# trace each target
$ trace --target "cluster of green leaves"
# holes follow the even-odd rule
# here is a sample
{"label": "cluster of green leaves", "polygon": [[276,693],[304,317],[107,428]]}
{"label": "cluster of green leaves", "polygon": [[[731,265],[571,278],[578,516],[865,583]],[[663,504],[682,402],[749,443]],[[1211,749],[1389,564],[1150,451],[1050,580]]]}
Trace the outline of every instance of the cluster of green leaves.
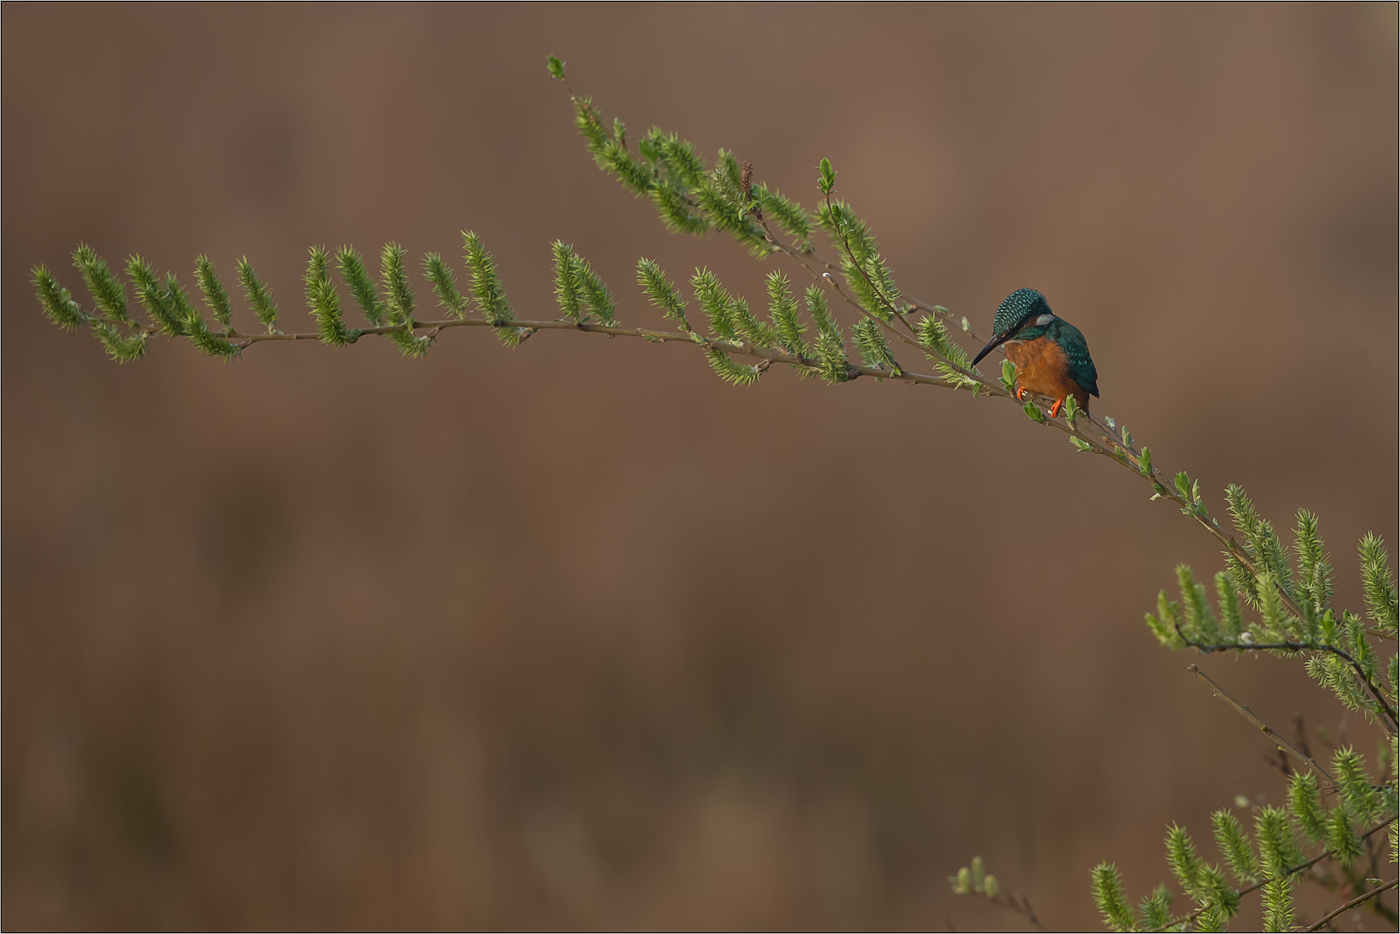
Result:
{"label": "cluster of green leaves", "polygon": [[[1350,748],[1341,748],[1333,756],[1335,804],[1327,807],[1317,776],[1310,772],[1292,772],[1285,806],[1253,808],[1253,834],[1248,833],[1230,807],[1212,813],[1213,837],[1229,874],[1200,855],[1189,833],[1179,825],[1169,827],[1165,843],[1169,868],[1178,885],[1195,907],[1187,914],[1175,917],[1171,912],[1172,892],[1163,884],[1142,900],[1135,913],[1126,897],[1118,870],[1112,863],[1102,863],[1092,871],[1092,892],[1108,928],[1115,931],[1191,930],[1221,931],[1239,910],[1242,893],[1262,891],[1265,931],[1292,931],[1294,920],[1293,890],[1309,867],[1324,857],[1333,859],[1352,888],[1363,890],[1369,873],[1376,871],[1380,856],[1371,836],[1381,822],[1394,822],[1396,809],[1393,767],[1387,785],[1374,784],[1361,754]],[[1396,750],[1394,737],[1382,754],[1394,758]],[[1396,858],[1392,838],[1390,860]],[[1310,858],[1308,850],[1320,851]]]}
{"label": "cluster of green leaves", "polygon": [[709,321],[709,338],[693,330],[685,314],[686,304],[678,290],[655,260],[642,258],[637,265],[637,279],[651,302],[669,319],[677,321],[693,340],[706,346],[707,359],[721,379],[741,385],[753,384],[761,377],[764,368],[735,362],[725,348],[772,350],[786,354],[793,359],[781,361],[798,368],[804,376],[814,373],[833,383],[850,379],[850,370],[840,329],[830,314],[820,287],[810,286],[804,296],[809,319],[817,334],[815,351],[803,338],[809,327],[802,319],[787,276],[776,270],[767,276],[768,316],[766,321],[753,314],[746,300],[729,292],[714,272],[698,267],[691,281],[694,298]]}
{"label": "cluster of green leaves", "polygon": [[[214,331],[189,300],[184,289],[173,272],[160,277],[146,260],[139,256],[130,256],[125,270],[138,299],[149,318],[149,324],[140,324],[131,314],[124,284],[97,253],[84,243],[72,253],[73,265],[77,268],[93,301],[92,311],[85,310],[42,264],[33,268],[31,280],[44,313],[62,329],[90,327],[109,355],[118,362],[134,361],[144,356],[149,337],[156,334],[187,338],[204,353],[226,358],[238,355],[238,348]],[[216,321],[226,328],[232,311],[228,296],[207,256],[198,257],[194,276]],[[268,290],[244,258],[239,265],[239,274],[249,301],[259,318],[269,322],[276,321],[277,309]]]}
{"label": "cluster of green leaves", "polygon": [[[1395,653],[1383,665],[1372,638],[1395,639],[1397,627],[1396,586],[1381,539],[1369,533],[1360,544],[1361,571],[1371,626],[1360,616],[1345,609],[1339,613],[1329,606],[1333,588],[1332,566],[1320,536],[1316,516],[1304,509],[1297,513],[1292,562],[1272,524],[1261,518],[1242,489],[1233,485],[1225,492],[1246,559],[1231,551],[1225,552],[1227,568],[1214,575],[1218,612],[1209,604],[1204,585],[1196,583],[1189,566],[1176,568],[1181,601],[1169,600],[1165,591],[1159,592],[1157,614],[1146,613],[1145,622],[1162,644],[1173,649],[1195,648],[1204,651],[1267,651],[1280,655],[1307,654],[1307,673],[1330,690],[1350,709],[1360,710],[1394,734],[1396,726],[1395,703],[1400,687],[1400,671]],[[1257,622],[1244,622],[1243,604],[1258,612]]]}
{"label": "cluster of green leaves", "polygon": [[[677,232],[701,234],[713,229],[728,233],[759,257],[775,250],[755,220],[755,211],[766,208],[791,237],[805,244],[810,237],[808,214],[796,202],[765,186],[754,186],[734,154],[721,149],[712,168],[692,143],[655,126],[637,141],[635,154],[628,142],[626,123],[615,119],[609,128],[590,98],[574,96],[575,123],[596,163],[637,196],[650,198],[667,228]],[[550,56],[549,73],[560,80],[566,80],[561,62]]]}
{"label": "cluster of green leaves", "polygon": [[[757,219],[771,216],[800,251],[810,249],[812,216],[801,204],[765,184],[753,182],[746,167],[731,152],[721,149],[711,167],[692,143],[655,125],[637,142],[635,155],[629,146],[625,122],[614,120],[610,129],[589,97],[573,97],[576,125],[596,163],[636,195],[650,198],[665,226],[676,232],[702,234],[715,229],[729,234],[759,257],[776,251]],[[561,62],[551,56],[549,72],[560,80],[566,80]]]}
{"label": "cluster of green leaves", "polygon": [[[248,341],[278,336],[279,309],[268,286],[258,276],[246,257],[239,259],[236,271],[247,305],[264,329],[258,334],[241,334],[233,325],[234,307],[211,259],[198,256],[193,276],[212,317],[208,319],[193,306],[174,272],[160,276],[142,256],[130,256],[126,266],[127,277],[148,319],[140,322],[131,314],[125,285],[89,246],[79,245],[72,257],[93,300],[92,310],[85,310],[42,264],[34,268],[31,279],[43,312],[64,330],[88,326],[114,359],[123,363],[143,357],[151,335],[186,338],[203,353],[227,359],[237,358]],[[359,253],[351,247],[340,247],[333,256],[323,247],[311,247],[303,284],[307,302],[321,341],[334,346],[350,345],[367,333],[380,334],[395,343],[406,356],[419,357],[434,345],[432,334],[416,334],[415,298],[405,264],[406,250],[391,242],[381,251],[379,284],[374,284]],[[471,291],[477,308],[507,345],[518,343],[527,331],[511,326],[513,316],[493,258],[474,232],[463,232],[465,260],[471,276]],[[470,302],[459,292],[455,274],[436,252],[423,259],[422,270],[442,306],[457,320],[467,317]],[[335,266],[369,327],[358,328],[348,325],[331,266]],[[581,265],[585,292],[594,311],[602,317],[606,292],[586,264]]]}
{"label": "cluster of green leaves", "polygon": [[[939,373],[951,381],[955,387],[971,387],[976,392],[981,384],[969,375],[971,371],[970,358],[964,349],[952,339],[947,324],[937,316],[924,316],[917,322],[916,331],[920,344],[932,353],[928,354],[935,362],[935,366]],[[1008,360],[1004,364],[1004,374],[1008,367],[1012,374],[1010,391],[1014,392],[1014,365]],[[934,306],[939,310],[946,311],[939,306]]]}
{"label": "cluster of green leaves", "polygon": [[[814,228],[824,228],[840,251],[843,278],[864,313],[850,334],[864,369],[853,364],[821,284],[810,284],[804,292],[805,322],[788,277],[776,271],[767,275],[768,311],[766,319],[752,312],[746,299],[726,289],[713,272],[699,268],[691,280],[694,297],[710,323],[707,337],[692,329],[681,294],[655,261],[644,259],[637,266],[638,282],[653,304],[703,348],[718,376],[741,386],[755,382],[773,361],[834,383],[849,381],[862,371],[904,375],[890,344],[890,323],[897,317],[911,328],[894,279],[867,224],[843,201],[832,199],[836,170],[823,158],[817,183],[824,202],[815,213],[752,176],[752,167],[721,148],[711,165],[691,142],[655,126],[632,146],[622,120],[607,123],[589,98],[572,96],[576,123],[595,162],[636,195],[649,197],[669,229],[696,234],[722,230],[762,257],[783,249],[800,257],[811,253]],[[42,265],[34,270],[34,286],[45,313],[63,328],[89,326],[117,361],[140,359],[152,335],[187,338],[203,352],[230,360],[256,340],[312,338],[278,331],[278,306],[245,257],[237,265],[245,301],[262,326],[258,333],[241,333],[233,324],[233,305],[209,257],[198,257],[194,276],[211,317],[196,311],[173,272],[160,278],[146,261],[132,256],[126,272],[150,320],[140,323],[129,313],[124,285],[89,247],[80,246],[73,258],[93,298],[94,310],[86,312]],[[426,325],[415,318],[417,303],[406,270],[406,250],[392,242],[382,250],[377,283],[354,247],[310,249],[303,287],[320,342],[343,347],[367,335],[384,336],[409,357],[421,357],[433,347],[442,322]],[[517,326],[494,260],[474,232],[463,232],[470,300],[459,289],[455,273],[436,252],[423,258],[423,274],[451,318],[466,320],[471,304],[504,343],[513,347],[530,334],[530,327]],[[602,278],[571,244],[552,243],[556,296],[564,322],[592,330],[617,327],[615,299]],[[936,313],[918,323],[916,337],[941,374],[956,386],[980,387],[967,356]],[[340,285],[365,318],[362,327],[348,322]],[[566,81],[562,63],[550,56],[549,74]],[[736,362],[734,353],[767,358],[757,366]],[[783,244],[768,226],[771,221],[789,241]]]}
{"label": "cluster of green leaves", "polygon": [[[1231,485],[1226,494],[1242,551],[1225,551],[1227,567],[1214,576],[1215,605],[1185,564],[1176,569],[1180,601],[1159,593],[1157,613],[1146,613],[1146,624],[1163,645],[1176,650],[1266,652],[1280,656],[1305,656],[1308,672],[1350,708],[1360,710],[1389,733],[1379,780],[1370,776],[1363,756],[1350,747],[1335,751],[1325,788],[1313,772],[1292,773],[1285,806],[1256,808],[1252,839],[1228,808],[1211,815],[1216,842],[1237,888],[1220,868],[1201,859],[1187,831],[1173,825],[1167,835],[1168,863],[1177,882],[1196,907],[1185,917],[1170,916],[1170,892],[1162,886],[1139,904],[1136,915],[1125,898],[1116,868],[1106,862],[1093,870],[1092,892],[1111,930],[1222,930],[1238,910],[1241,892],[1262,891],[1265,930],[1290,931],[1295,921],[1292,892],[1307,866],[1326,856],[1337,864],[1354,894],[1363,894],[1378,857],[1369,835],[1388,821],[1391,862],[1396,860],[1395,822],[1397,809],[1395,701],[1400,680],[1394,653],[1383,671],[1373,639],[1395,639],[1397,628],[1397,590],[1384,545],[1370,533],[1360,543],[1361,568],[1370,626],[1359,615],[1330,608],[1334,574],[1313,514],[1303,509],[1297,514],[1292,559],[1272,525],[1261,517],[1242,489]],[[1174,482],[1190,513],[1201,510],[1199,486],[1181,474]],[[1366,874],[1352,867],[1364,855],[1372,861]],[[1141,467],[1150,476],[1150,461],[1144,449]],[[1245,607],[1257,612],[1258,620],[1246,622]],[[1324,805],[1324,794],[1335,794],[1333,806]],[[1308,848],[1323,851],[1309,860]]]}
{"label": "cluster of green leaves", "polygon": [[[624,122],[615,119],[610,127],[589,97],[573,97],[575,122],[597,164],[635,195],[651,198],[665,226],[674,231],[701,235],[713,229],[727,233],[761,257],[781,249],[762,226],[771,218],[791,241],[789,248],[800,254],[811,252],[814,226],[827,232],[840,255],[840,269],[857,302],[872,317],[854,324],[851,334],[864,365],[898,375],[902,372],[889,345],[888,332],[876,322],[889,323],[908,314],[889,266],[868,226],[847,202],[832,199],[836,174],[828,159],[821,159],[817,184],[824,200],[814,214],[795,200],[750,177],[750,167],[722,148],[711,167],[692,143],[656,126],[637,142],[635,156],[629,146]],[[829,314],[820,288],[808,287],[807,304],[817,331],[816,348],[820,376],[833,383],[848,380],[851,374],[840,330]],[[967,353],[950,339],[946,325],[933,315],[918,325],[918,337],[940,372],[956,386],[978,387]],[[717,337],[743,340],[755,346],[771,347],[770,335],[758,336],[726,322],[721,300],[712,298],[709,306],[702,300]],[[722,379],[746,385],[757,379],[752,367],[726,364],[722,350],[710,348],[710,360]],[[550,56],[549,74],[565,82],[563,63]],[[788,353],[799,354],[792,330],[779,343]]]}
{"label": "cluster of green leaves", "polygon": [[615,302],[609,290],[587,261],[577,254],[572,246],[556,240],[551,246],[554,256],[556,283],[556,298],[565,318],[577,324],[596,319],[601,325],[610,326],[616,325]]}
{"label": "cluster of green leaves", "polygon": [[815,350],[819,363],[819,372],[823,379],[832,383],[844,382],[852,378],[840,327],[829,311],[824,292],[816,284],[808,286],[805,292],[805,302],[817,331]]}
{"label": "cluster of green leaves", "polygon": [[[840,249],[842,274],[864,309],[881,320],[888,322],[894,320],[902,300],[891,271],[866,223],[858,217],[848,203],[827,197],[819,207],[818,222]],[[830,163],[824,159],[821,167],[823,179],[830,170]],[[834,180],[834,171],[828,176]]]}

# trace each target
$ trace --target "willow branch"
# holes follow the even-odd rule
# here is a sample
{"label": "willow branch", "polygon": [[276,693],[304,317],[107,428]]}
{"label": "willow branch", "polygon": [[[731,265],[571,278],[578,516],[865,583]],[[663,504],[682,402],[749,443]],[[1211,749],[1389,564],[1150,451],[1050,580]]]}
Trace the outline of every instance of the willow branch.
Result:
{"label": "willow branch", "polygon": [[1306,928],[1305,931],[1311,932],[1320,930],[1335,918],[1347,911],[1353,909],[1400,884],[1400,878],[1384,884],[1364,893],[1330,912],[1318,921]]}
{"label": "willow branch", "polygon": [[[1358,873],[1355,866],[1337,866],[1343,877],[1339,878],[1328,873],[1310,873],[1304,877],[1319,885],[1328,892],[1340,894],[1344,897],[1350,897],[1365,891],[1367,879],[1375,878],[1379,881],[1376,871],[1375,859],[1370,868],[1366,872]],[[1373,899],[1365,906],[1392,924],[1396,923],[1398,917],[1396,912],[1379,899]],[[1375,851],[1375,838],[1366,841],[1367,849]]]}
{"label": "willow branch", "polygon": [[[1383,693],[1353,656],[1339,647],[1326,643],[1300,643],[1288,641],[1269,643],[1237,643],[1205,644],[1182,637],[1183,643],[1205,653],[1229,651],[1260,651],[1277,650],[1298,652],[1313,651],[1330,653],[1342,659],[1348,664],[1379,706],[1387,721],[1388,732],[1395,733],[1397,725],[1397,713],[1386,700]],[[1181,635],[1179,624],[1176,631]]]}
{"label": "willow branch", "polygon": [[[432,334],[449,329],[475,327],[507,330],[514,329],[532,332],[548,330],[573,331],[619,337],[642,338],[653,343],[681,343],[805,369],[817,370],[817,366],[805,357],[748,343],[720,338],[706,338],[694,331],[687,333],[615,326],[564,320],[514,320],[495,324],[482,318],[451,319],[432,321],[415,321],[411,323],[359,329],[359,336],[388,334],[395,332],[426,329]],[[942,377],[905,371],[896,374],[886,369],[848,364],[848,373],[851,377],[868,376],[920,385],[955,388],[952,382]],[[244,347],[263,342],[322,341],[319,332],[245,334],[231,328],[217,334]]]}
{"label": "willow branch", "polygon": [[1238,702],[1216,682],[1207,675],[1195,664],[1189,664],[1186,669],[1211,687],[1215,695],[1224,701],[1245,719],[1266,734],[1274,738],[1278,743],[1295,757],[1308,765],[1328,780],[1331,784],[1336,785],[1336,779],[1325,769],[1309,756],[1255,715],[1249,707]]}
{"label": "willow branch", "polygon": [[1015,912],[1038,931],[1047,932],[1051,930],[1038,918],[1027,897],[1024,893],[1018,891],[1012,896],[999,895],[991,901],[998,905]]}
{"label": "willow branch", "polygon": [[[1329,848],[1318,855],[1297,865],[1290,867],[1283,871],[1283,875],[1288,876],[1296,875],[1333,856],[1334,852]],[[1154,934],[1165,931],[1185,922],[1195,921],[1206,909],[1201,908],[1186,915],[1177,917],[1166,924],[1153,929]],[[1392,814],[1360,835],[1361,840],[1367,840],[1377,833],[1386,828],[1398,818]],[[1267,879],[1238,891],[1238,895],[1242,897],[1261,889],[1267,884]]]}

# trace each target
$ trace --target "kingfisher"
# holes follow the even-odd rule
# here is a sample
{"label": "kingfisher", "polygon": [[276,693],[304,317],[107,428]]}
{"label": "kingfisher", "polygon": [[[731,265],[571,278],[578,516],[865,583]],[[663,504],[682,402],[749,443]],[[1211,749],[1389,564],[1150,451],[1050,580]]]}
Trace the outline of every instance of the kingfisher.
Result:
{"label": "kingfisher", "polygon": [[1054,314],[1042,294],[1032,289],[1021,287],[1001,302],[995,315],[992,338],[971,362],[974,366],[997,346],[1004,345],[1006,357],[1016,366],[1016,398],[1021,401],[1028,392],[1055,399],[1050,412],[1052,419],[1058,415],[1068,396],[1073,395],[1079,407],[1087,414],[1090,395],[1098,397],[1097,374],[1085,337],[1076,327]]}

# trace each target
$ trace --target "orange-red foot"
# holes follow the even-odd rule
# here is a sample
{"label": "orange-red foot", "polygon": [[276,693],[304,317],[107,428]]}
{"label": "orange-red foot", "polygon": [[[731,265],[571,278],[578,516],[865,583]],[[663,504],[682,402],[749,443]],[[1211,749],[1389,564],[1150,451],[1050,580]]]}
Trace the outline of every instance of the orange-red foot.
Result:
{"label": "orange-red foot", "polygon": [[1051,418],[1057,417],[1059,412],[1064,404],[1065,399],[1059,399],[1054,402],[1051,408],[1050,413]]}
{"label": "orange-red foot", "polygon": [[1015,394],[1015,398],[1019,401],[1023,401],[1025,396],[1025,390],[1017,386]]}

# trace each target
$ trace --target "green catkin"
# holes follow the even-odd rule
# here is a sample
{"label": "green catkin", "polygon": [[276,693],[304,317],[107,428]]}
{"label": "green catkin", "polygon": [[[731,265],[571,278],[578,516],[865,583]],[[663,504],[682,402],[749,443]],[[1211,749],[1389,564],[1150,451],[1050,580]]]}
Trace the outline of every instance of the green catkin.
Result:
{"label": "green catkin", "polygon": [[688,333],[691,329],[685,315],[687,304],[676,287],[665,275],[658,263],[654,260],[644,258],[639,260],[637,270],[638,282],[653,305],[662,310],[664,317],[678,322]]}
{"label": "green catkin", "polygon": [[230,326],[232,309],[226,290],[218,278],[213,262],[206,256],[201,255],[196,259],[196,280],[206,304],[210,309],[215,319],[225,326]]}
{"label": "green catkin", "polygon": [[237,269],[239,278],[245,297],[258,319],[265,327],[268,333],[273,333],[279,312],[279,308],[273,300],[271,290],[258,277],[247,257],[245,256],[239,259]]}

